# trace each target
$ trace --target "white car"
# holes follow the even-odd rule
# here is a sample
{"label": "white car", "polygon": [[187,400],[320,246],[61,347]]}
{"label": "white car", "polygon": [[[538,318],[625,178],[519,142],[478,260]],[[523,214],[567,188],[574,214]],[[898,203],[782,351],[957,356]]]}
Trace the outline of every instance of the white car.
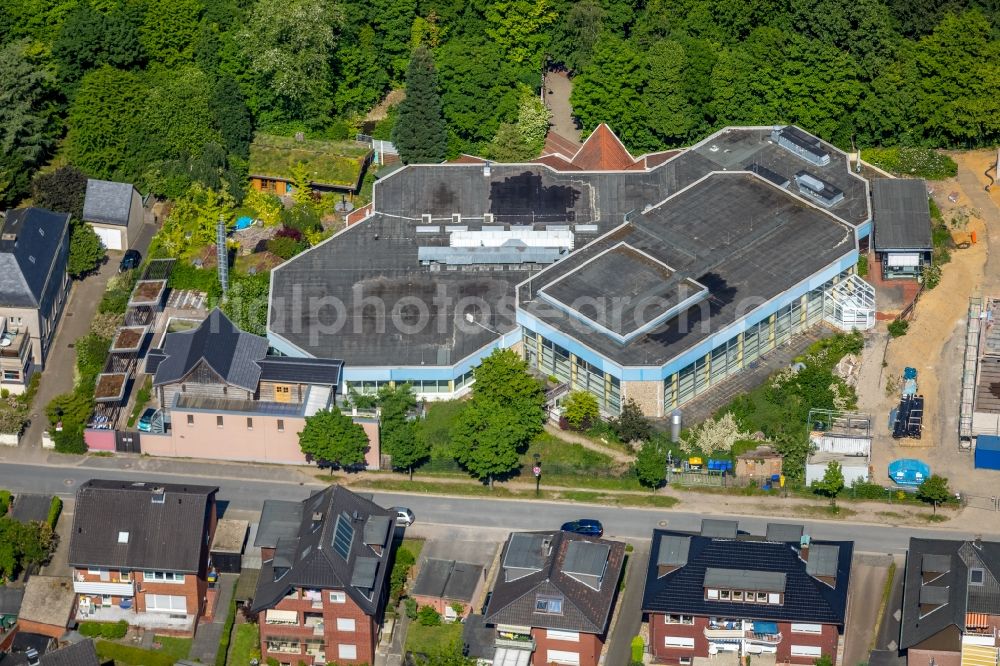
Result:
{"label": "white car", "polygon": [[409,508],[403,507],[393,507],[389,510],[395,514],[395,525],[400,526],[409,527],[414,523],[415,519],[414,513]]}

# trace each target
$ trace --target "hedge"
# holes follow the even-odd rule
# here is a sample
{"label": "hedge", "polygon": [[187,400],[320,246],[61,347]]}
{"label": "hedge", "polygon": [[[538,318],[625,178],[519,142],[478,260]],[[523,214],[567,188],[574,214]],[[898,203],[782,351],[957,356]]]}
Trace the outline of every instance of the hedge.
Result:
{"label": "hedge", "polygon": [[124,638],[128,630],[128,623],[124,620],[120,620],[114,623],[102,622],[80,622],[78,630],[83,636],[95,638],[99,637],[111,640],[118,640]]}
{"label": "hedge", "polygon": [[5,516],[8,510],[11,503],[11,499],[12,495],[10,491],[6,490],[0,490],[0,517]]}
{"label": "hedge", "polygon": [[236,604],[236,582],[234,582],[232,589],[232,595],[227,614],[216,656],[215,663],[216,666],[226,666],[233,627],[235,620],[237,607]]}
{"label": "hedge", "polygon": [[51,502],[47,520],[49,527],[55,530],[56,525],[62,509],[63,504],[61,499],[57,496],[53,496]]}

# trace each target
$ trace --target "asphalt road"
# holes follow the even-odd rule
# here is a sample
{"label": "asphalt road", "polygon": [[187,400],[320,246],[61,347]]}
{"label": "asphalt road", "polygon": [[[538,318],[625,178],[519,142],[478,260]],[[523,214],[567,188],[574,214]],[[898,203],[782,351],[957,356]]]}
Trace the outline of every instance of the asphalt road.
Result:
{"label": "asphalt road", "polygon": [[[384,506],[408,506],[416,513],[418,523],[424,526],[436,525],[457,528],[519,530],[549,529],[564,522],[582,517],[596,518],[604,524],[607,536],[631,539],[649,539],[655,527],[685,530],[697,530],[703,517],[739,519],[741,530],[763,535],[768,518],[654,509],[608,507],[539,501],[447,497],[418,494],[374,493],[375,500]],[[220,489],[218,498],[224,509],[259,511],[265,499],[302,500],[322,485],[274,480],[255,480],[103,469],[81,465],[62,467],[4,462],[0,459],[0,487],[16,492],[52,493],[71,499],[80,484],[91,478],[101,478],[218,485]],[[854,540],[857,552],[904,553],[911,536],[924,537],[971,538],[975,535],[944,528],[901,528],[836,521],[802,520],[807,532],[817,539]],[[1000,534],[989,533],[981,536],[1000,540]]]}

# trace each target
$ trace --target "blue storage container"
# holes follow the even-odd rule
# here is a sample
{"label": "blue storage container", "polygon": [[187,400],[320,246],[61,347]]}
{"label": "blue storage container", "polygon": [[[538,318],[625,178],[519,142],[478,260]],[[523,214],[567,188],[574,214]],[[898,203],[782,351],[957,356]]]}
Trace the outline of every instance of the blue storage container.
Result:
{"label": "blue storage container", "polygon": [[974,454],[974,464],[975,468],[1000,470],[1000,436],[995,436],[979,435],[976,440],[976,446]]}

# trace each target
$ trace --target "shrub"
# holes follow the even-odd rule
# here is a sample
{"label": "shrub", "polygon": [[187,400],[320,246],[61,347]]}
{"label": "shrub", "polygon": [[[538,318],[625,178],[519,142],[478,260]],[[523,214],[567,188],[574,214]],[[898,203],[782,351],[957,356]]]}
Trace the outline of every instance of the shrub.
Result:
{"label": "shrub", "polygon": [[417,613],[417,620],[420,625],[425,627],[438,626],[441,624],[441,616],[436,609],[431,606],[422,606]]}
{"label": "shrub", "polygon": [[869,272],[869,266],[868,257],[864,255],[859,257],[857,264],[857,272],[860,277],[866,277]]}
{"label": "shrub", "polygon": [[62,509],[62,501],[58,496],[53,496],[50,505],[49,514],[48,512],[47,522],[50,528],[54,530]]}
{"label": "shrub", "polygon": [[405,612],[408,618],[412,620],[416,620],[418,613],[417,602],[413,599],[408,597],[404,601]]}
{"label": "shrub", "polygon": [[406,580],[409,574],[410,569],[415,563],[415,558],[412,552],[406,548],[402,547],[397,549],[393,566],[390,576],[390,590],[392,598],[397,599],[402,596]]}
{"label": "shrub", "polygon": [[953,177],[957,174],[957,164],[951,158],[932,149],[926,148],[897,146],[889,148],[874,148],[866,150],[862,159],[878,167],[897,175],[905,175],[932,180],[938,180]]}
{"label": "shrub", "polygon": [[277,236],[276,236],[267,241],[267,250],[273,254],[283,259],[289,259],[306,249],[305,244],[287,236]]}
{"label": "shrub", "polygon": [[8,510],[11,503],[11,492],[7,490],[0,490],[0,517],[5,516]]}
{"label": "shrub", "polygon": [[631,640],[631,658],[632,662],[642,663],[643,660],[644,644],[642,637],[637,635]]}
{"label": "shrub", "polygon": [[168,280],[169,287],[176,290],[189,289],[204,292],[215,298],[221,295],[221,287],[218,282],[216,270],[195,267],[188,261],[178,260],[174,265]]}
{"label": "shrub", "polygon": [[236,603],[235,594],[236,584],[234,581],[233,588],[233,595],[230,603],[216,656],[215,666],[226,666],[228,650],[236,615]]}
{"label": "shrub", "polygon": [[570,393],[563,405],[564,415],[570,426],[577,430],[586,429],[599,418],[600,413],[597,399],[591,392],[578,390]]}
{"label": "shrub", "polygon": [[888,332],[892,338],[897,338],[906,334],[908,330],[909,322],[901,319],[897,319],[888,324]]}

